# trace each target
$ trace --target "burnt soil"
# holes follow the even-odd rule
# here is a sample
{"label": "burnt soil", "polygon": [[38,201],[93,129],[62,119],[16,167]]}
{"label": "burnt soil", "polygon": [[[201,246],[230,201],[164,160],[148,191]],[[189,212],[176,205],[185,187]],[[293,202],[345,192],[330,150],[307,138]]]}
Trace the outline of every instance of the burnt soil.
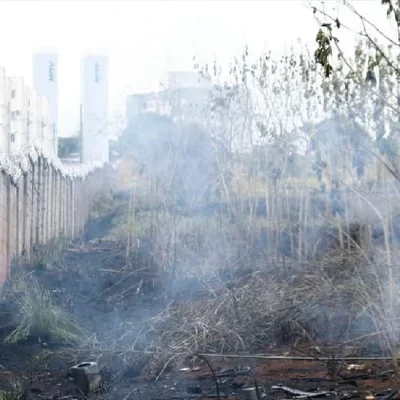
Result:
{"label": "burnt soil", "polygon": [[[209,358],[217,378],[218,389],[208,366],[200,358],[188,364],[186,369],[167,369],[157,378],[149,375],[136,368],[121,370],[122,360],[117,357],[109,357],[100,343],[109,343],[112,349],[128,321],[134,323],[156,315],[175,299],[167,296],[162,277],[155,273],[156,268],[145,243],[142,257],[133,264],[125,257],[125,243],[103,240],[124,211],[123,205],[89,222],[82,240],[69,243],[58,262],[45,267],[31,266],[18,266],[14,273],[27,275],[52,293],[53,302],[72,315],[79,324],[98,340],[99,345],[85,350],[75,347],[68,347],[49,338],[34,336],[17,345],[5,345],[3,340],[13,327],[16,308],[13,302],[3,300],[0,304],[0,390],[5,390],[10,398],[22,397],[14,394],[13,382],[24,382],[24,399],[43,399],[64,400],[86,398],[77,389],[68,376],[69,368],[83,361],[98,361],[103,379],[103,391],[89,394],[89,398],[131,400],[136,398],[161,400],[215,398],[226,398],[239,398],[241,389],[256,382],[261,398],[289,399],[296,395],[271,387],[277,384],[308,392],[330,390],[329,397],[342,398],[364,398],[369,394],[389,400],[394,384],[389,361],[355,362],[360,370],[351,370],[349,364],[342,366],[340,374],[328,374],[331,370],[325,361],[311,360],[232,358],[227,359]],[[298,351],[270,346],[263,352],[268,355],[287,356],[304,356]],[[126,343],[120,341],[119,348],[130,344],[128,338]],[[141,295],[137,295],[139,286]]]}

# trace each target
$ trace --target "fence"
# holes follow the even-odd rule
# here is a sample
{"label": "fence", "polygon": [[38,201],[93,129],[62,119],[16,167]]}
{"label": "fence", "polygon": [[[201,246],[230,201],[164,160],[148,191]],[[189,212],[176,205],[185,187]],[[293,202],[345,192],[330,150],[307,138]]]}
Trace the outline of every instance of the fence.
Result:
{"label": "fence", "polygon": [[46,244],[49,240],[62,236],[77,238],[82,231],[89,217],[91,207],[97,194],[106,188],[110,189],[112,168],[102,164],[72,167],[63,166],[59,160],[50,157],[45,154],[37,147],[32,147],[12,157],[4,156],[0,158],[0,285],[9,278],[11,261],[15,257],[24,255],[29,259],[35,244]]}

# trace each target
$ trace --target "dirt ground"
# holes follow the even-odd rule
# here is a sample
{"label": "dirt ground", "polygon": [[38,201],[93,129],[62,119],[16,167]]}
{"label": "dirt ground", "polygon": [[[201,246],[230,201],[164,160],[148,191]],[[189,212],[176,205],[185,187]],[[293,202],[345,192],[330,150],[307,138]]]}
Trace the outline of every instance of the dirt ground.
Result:
{"label": "dirt ground", "polygon": [[[389,400],[394,384],[389,361],[356,362],[352,371],[349,364],[342,366],[342,373],[331,376],[326,362],[282,359],[274,360],[270,359],[234,358],[225,359],[210,357],[208,360],[216,374],[217,384],[205,362],[200,360],[172,370],[167,369],[157,377],[145,375],[134,369],[120,374],[118,368],[122,361],[109,356],[106,349],[94,345],[93,349],[67,348],[58,343],[49,341],[44,344],[39,338],[33,337],[18,346],[5,345],[2,340],[10,330],[10,316],[14,309],[4,302],[0,307],[0,388],[9,388],[12,382],[29,382],[24,398],[33,399],[71,400],[84,397],[68,377],[69,368],[83,361],[98,361],[103,381],[103,391],[89,394],[89,398],[131,400],[136,398],[161,400],[244,397],[241,391],[244,387],[257,385],[259,396],[263,398],[286,399],[298,396],[312,397],[308,394],[292,393],[284,388],[272,387],[277,385],[308,392],[329,392],[315,397],[354,398],[364,398],[370,394],[382,399]],[[89,223],[83,240],[70,245],[63,253],[60,265],[50,268],[39,268],[30,273],[41,285],[51,291],[55,303],[70,313],[77,322],[101,343],[114,343],[121,335],[127,321],[139,321],[158,314],[170,301],[151,276],[153,260],[144,258],[136,270],[146,271],[147,282],[152,282],[154,290],[150,284],[143,296],[131,296],[132,289],[138,280],[138,275],[127,268],[123,245],[102,239],[112,227],[118,214],[114,211]],[[304,355],[288,348],[272,347],[264,350],[265,354],[281,356],[299,356]]]}

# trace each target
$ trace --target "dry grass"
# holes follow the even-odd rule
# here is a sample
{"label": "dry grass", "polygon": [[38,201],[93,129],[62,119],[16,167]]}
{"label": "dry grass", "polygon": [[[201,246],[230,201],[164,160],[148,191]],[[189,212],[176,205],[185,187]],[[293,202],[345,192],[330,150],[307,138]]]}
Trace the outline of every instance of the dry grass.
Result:
{"label": "dry grass", "polygon": [[0,400],[21,400],[26,398],[28,390],[28,388],[26,383],[20,380],[13,380],[9,382],[8,383],[7,388],[2,390],[0,390]]}
{"label": "dry grass", "polygon": [[[390,348],[386,342],[388,329],[400,329],[388,324],[387,292],[382,282],[387,282],[386,270],[379,264],[365,263],[357,250],[344,257],[340,250],[329,254],[317,264],[275,264],[275,271],[270,268],[240,274],[241,267],[232,272],[229,282],[222,277],[212,280],[198,279],[196,290],[188,289],[190,293],[198,292],[196,296],[173,302],[168,308],[156,317],[138,324],[127,324],[119,329],[123,333],[115,344],[116,349],[123,347],[128,350],[122,357],[129,366],[134,365],[144,373],[159,374],[167,364],[171,366],[181,362],[193,353],[239,353],[258,349],[263,352],[268,344],[296,344],[299,340],[317,344],[321,349],[334,344],[336,355],[354,351],[355,346],[364,353],[376,343],[376,336],[371,337],[370,333],[381,332],[378,343],[386,350]],[[183,292],[188,279],[181,277],[179,281]],[[349,340],[353,346],[339,346]],[[354,339],[365,336],[362,340]]]}
{"label": "dry grass", "polygon": [[[385,350],[389,349],[398,329],[398,316],[392,309],[400,309],[400,295],[389,308],[388,292],[389,282],[400,282],[397,270],[393,277],[388,276],[390,258],[395,259],[395,249],[385,247],[383,243],[364,248],[350,236],[350,224],[365,213],[366,202],[357,197],[357,193],[344,192],[344,205],[349,207],[341,218],[333,217],[326,209],[319,211],[320,204],[329,206],[329,194],[318,194],[313,204],[311,195],[317,184],[309,179],[302,186],[300,181],[288,179],[276,187],[264,187],[266,215],[256,215],[253,193],[262,193],[261,182],[242,182],[242,192],[229,192],[231,211],[211,214],[178,213],[170,212],[168,201],[161,196],[157,197],[141,181],[141,190],[136,192],[129,211],[111,234],[120,239],[129,238],[131,254],[139,253],[143,242],[151,243],[149,251],[159,270],[174,289],[172,296],[182,299],[173,302],[158,316],[142,323],[127,323],[118,330],[120,337],[114,344],[115,348],[158,353],[146,354],[124,353],[124,362],[136,364],[140,370],[158,374],[174,354],[243,352],[256,349],[264,350],[267,344],[276,343],[294,344],[301,340],[317,342],[319,346],[350,341],[368,350],[377,342]],[[373,226],[380,224],[375,215],[365,221],[371,234]],[[169,364],[178,363],[183,357],[175,356]],[[393,213],[381,199],[374,200]],[[368,339],[352,341],[361,336]],[[249,194],[245,197],[246,184]]]}
{"label": "dry grass", "polygon": [[5,338],[5,342],[11,344],[15,344],[27,339],[31,335],[58,340],[70,344],[76,344],[83,341],[86,333],[67,315],[58,307],[53,304],[51,296],[49,292],[40,288],[37,282],[32,281],[28,283],[21,280],[15,284],[13,296],[17,298],[19,309],[19,313],[17,321],[17,327]]}

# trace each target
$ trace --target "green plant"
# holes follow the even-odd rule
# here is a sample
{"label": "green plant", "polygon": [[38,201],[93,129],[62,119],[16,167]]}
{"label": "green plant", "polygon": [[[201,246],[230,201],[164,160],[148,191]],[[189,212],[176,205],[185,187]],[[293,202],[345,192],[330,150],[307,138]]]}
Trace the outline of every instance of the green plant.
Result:
{"label": "green plant", "polygon": [[5,342],[11,344],[15,344],[26,339],[32,334],[45,336],[58,339],[65,343],[77,343],[83,340],[85,331],[81,328],[67,315],[58,307],[53,304],[50,293],[40,288],[37,282],[31,282],[28,287],[25,281],[19,284],[22,296],[19,302],[19,321],[17,327],[5,338]]}
{"label": "green plant", "polygon": [[20,400],[24,399],[27,393],[28,385],[26,384],[28,383],[21,380],[13,380],[9,382],[8,383],[7,388],[0,390],[0,400]]}

